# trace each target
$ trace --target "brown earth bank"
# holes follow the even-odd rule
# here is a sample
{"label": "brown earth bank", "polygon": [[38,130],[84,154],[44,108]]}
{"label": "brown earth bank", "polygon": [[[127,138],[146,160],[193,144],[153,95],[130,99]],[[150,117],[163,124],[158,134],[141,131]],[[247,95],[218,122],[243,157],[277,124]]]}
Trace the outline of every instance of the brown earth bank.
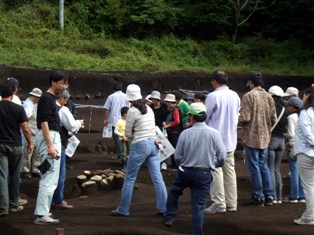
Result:
{"label": "brown earth bank", "polygon": [[[67,178],[65,186],[65,197],[67,202],[74,205],[74,209],[66,210],[52,208],[53,216],[61,220],[60,225],[48,226],[34,225],[34,211],[38,187],[38,178],[22,179],[21,192],[22,197],[28,199],[29,202],[21,213],[10,214],[4,217],[0,217],[0,234],[24,235],[43,234],[49,235],[56,234],[56,228],[64,228],[64,234],[100,235],[105,234],[189,234],[189,227],[191,219],[190,190],[186,189],[180,201],[180,210],[173,227],[169,228],[164,226],[162,218],[155,215],[155,192],[147,169],[144,165],[139,173],[131,204],[130,217],[111,217],[109,212],[118,205],[120,198],[120,190],[115,186],[88,192],[86,197],[82,197],[83,193],[80,188],[76,178],[86,170],[121,169],[120,161],[114,159],[112,139],[105,139],[101,137],[103,125],[103,111],[100,107],[104,102],[104,97],[112,92],[113,77],[118,77],[127,84],[136,83],[143,87],[144,92],[153,89],[157,89],[164,92],[171,89],[211,90],[209,79],[209,74],[182,72],[154,73],[127,72],[101,73],[88,73],[71,71],[71,75],[77,78],[72,80],[70,89],[75,98],[83,97],[88,94],[99,99],[74,99],[75,103],[89,105],[78,109],[79,118],[85,118],[85,128],[80,131],[77,136],[81,142],[74,156],[70,159],[69,163],[74,169],[67,171]],[[204,234],[314,234],[314,226],[301,226],[293,224],[293,220],[301,215],[305,208],[305,204],[282,204],[266,207],[243,207],[243,200],[250,198],[251,186],[243,160],[242,151],[237,151],[235,156],[238,187],[238,212],[213,215],[205,215],[204,226]],[[17,69],[9,67],[0,67],[0,75],[1,81],[13,75],[21,81],[22,95],[26,96],[27,92],[36,86],[44,90],[48,84],[49,70],[45,71],[25,69]],[[265,75],[267,86],[277,84],[285,88],[289,86],[295,86],[302,90],[314,82],[313,77],[294,77],[272,76]],[[240,92],[245,92],[245,75],[236,75],[230,74],[231,82],[230,87]],[[288,165],[284,157],[281,169],[283,180],[283,195],[287,195],[289,190]],[[168,190],[176,174],[173,172],[162,172]],[[207,207],[212,203],[208,202]]]}

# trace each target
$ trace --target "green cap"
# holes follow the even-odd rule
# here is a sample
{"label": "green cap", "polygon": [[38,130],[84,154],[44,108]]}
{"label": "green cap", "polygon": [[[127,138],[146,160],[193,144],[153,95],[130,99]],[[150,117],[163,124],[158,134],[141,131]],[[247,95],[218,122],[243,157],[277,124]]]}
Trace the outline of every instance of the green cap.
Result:
{"label": "green cap", "polygon": [[205,112],[206,114],[206,109],[205,105],[199,102],[194,102],[196,103],[193,103],[190,105],[190,109],[188,113],[189,114],[191,114],[195,116],[200,116],[200,113]]}

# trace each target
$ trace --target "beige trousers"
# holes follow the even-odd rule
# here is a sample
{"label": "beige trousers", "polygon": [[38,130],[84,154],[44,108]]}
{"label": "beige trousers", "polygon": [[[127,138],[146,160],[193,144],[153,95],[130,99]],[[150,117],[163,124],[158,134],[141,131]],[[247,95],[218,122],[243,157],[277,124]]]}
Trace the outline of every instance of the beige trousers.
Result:
{"label": "beige trousers", "polygon": [[213,205],[218,208],[237,208],[237,182],[235,170],[234,155],[234,151],[227,153],[227,158],[225,163],[222,168],[218,168],[212,171],[212,175],[213,179],[211,185],[211,200],[213,201]]}

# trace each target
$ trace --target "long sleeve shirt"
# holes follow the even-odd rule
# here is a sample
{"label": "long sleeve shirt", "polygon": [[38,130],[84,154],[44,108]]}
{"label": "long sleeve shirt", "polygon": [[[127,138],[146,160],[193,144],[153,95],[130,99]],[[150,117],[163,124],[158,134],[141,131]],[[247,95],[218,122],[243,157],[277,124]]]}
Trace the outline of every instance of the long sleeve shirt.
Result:
{"label": "long sleeve shirt", "polygon": [[176,162],[181,166],[186,167],[199,167],[212,169],[223,166],[226,159],[226,149],[223,142],[221,137],[218,131],[212,128],[207,126],[205,122],[195,123],[192,127],[185,130],[180,134],[178,142],[174,154]]}
{"label": "long sleeve shirt", "polygon": [[147,109],[147,113],[145,114],[141,114],[141,112],[135,107],[131,107],[128,111],[126,120],[125,133],[125,134],[130,141],[131,139],[131,144],[133,144],[144,139],[149,138],[156,138],[155,122],[153,110],[150,107],[146,105]]}
{"label": "long sleeve shirt", "polygon": [[311,157],[314,157],[314,110],[311,106],[310,108],[301,111],[299,118],[296,125],[295,134],[295,147],[294,152],[295,154],[302,153],[303,153]]}
{"label": "long sleeve shirt", "polygon": [[74,134],[78,132],[78,131],[81,127],[81,123],[79,120],[75,120],[72,114],[68,108],[69,107],[63,106],[62,106],[59,111],[59,115],[61,126],[64,126],[69,133],[70,131],[70,134]]}
{"label": "long sleeve shirt", "polygon": [[243,96],[241,104],[239,120],[239,125],[243,131],[242,140],[243,138],[243,143],[252,148],[261,149],[267,149],[271,138],[271,126],[275,123],[277,118],[276,113],[275,104],[273,98],[263,88],[259,87],[255,87],[250,91]]}
{"label": "long sleeve shirt", "polygon": [[287,132],[285,136],[286,136],[287,140],[288,143],[292,146],[294,146],[295,128],[298,118],[298,114],[296,113],[294,113],[290,115],[287,118]]}
{"label": "long sleeve shirt", "polygon": [[228,86],[221,86],[216,89],[212,92],[208,94],[206,99],[205,104],[207,110],[207,114],[206,123],[208,126],[218,130],[222,137],[224,143],[228,152],[234,151],[236,149],[237,141],[237,129],[238,121],[240,106],[240,99],[237,93],[229,89]]}

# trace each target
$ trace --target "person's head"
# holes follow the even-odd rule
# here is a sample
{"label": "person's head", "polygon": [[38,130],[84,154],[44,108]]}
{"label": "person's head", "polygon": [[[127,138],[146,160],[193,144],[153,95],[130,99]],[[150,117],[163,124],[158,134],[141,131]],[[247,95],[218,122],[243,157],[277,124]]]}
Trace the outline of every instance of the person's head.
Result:
{"label": "person's head", "polygon": [[167,94],[164,100],[165,104],[166,103],[168,107],[168,109],[174,106],[175,106],[176,102],[176,99],[174,94]]}
{"label": "person's head", "polygon": [[289,113],[293,113],[297,112],[298,113],[301,109],[303,105],[303,100],[298,97],[291,97],[288,101],[286,107]]}
{"label": "person's head", "polygon": [[194,104],[194,93],[188,93],[188,94],[185,99],[190,106],[193,102]]}
{"label": "person's head", "polygon": [[172,93],[175,97],[177,103],[179,103],[182,97],[180,92],[175,90],[175,91],[172,92]]}
{"label": "person's head", "polygon": [[204,92],[197,92],[196,94],[195,92],[194,99],[195,102],[200,102],[204,104],[206,99],[206,96]]}
{"label": "person's head", "polygon": [[272,86],[271,86],[268,91],[269,94],[273,96],[275,96],[282,97],[284,93],[283,89],[280,87],[276,85]]}
{"label": "person's head", "polygon": [[258,87],[258,86],[262,87],[264,86],[264,82],[263,77],[261,72],[257,71],[254,71],[250,72],[247,80],[247,84],[246,85],[251,89],[255,88],[253,87]]}
{"label": "person's head", "polygon": [[33,88],[31,92],[29,92],[29,95],[32,101],[36,103],[37,103],[42,94],[42,91],[38,88]]}
{"label": "person's head", "polygon": [[303,108],[306,109],[307,109],[311,107],[314,109],[314,87],[310,87],[308,88],[304,91],[303,100],[303,105],[304,103]]}
{"label": "person's head", "polygon": [[151,92],[151,95],[149,99],[151,100],[153,105],[155,106],[158,105],[161,99],[161,95],[159,91],[154,90],[154,91]]}
{"label": "person's head", "polygon": [[287,100],[289,100],[289,98],[294,97],[298,97],[299,95],[299,90],[297,88],[293,87],[288,87],[283,95],[283,97]]}
{"label": "person's head", "polygon": [[54,95],[60,94],[66,90],[69,86],[68,81],[69,83],[69,73],[63,70],[57,69],[59,70],[53,70],[50,75],[49,80],[49,82],[50,88]]}
{"label": "person's head", "polygon": [[113,84],[113,87],[114,91],[121,91],[122,89],[122,82],[116,79],[115,80]]}
{"label": "person's head", "polygon": [[7,77],[6,84],[10,84],[13,88],[14,86],[14,89],[13,94],[16,95],[18,91],[22,90],[21,89],[19,83],[19,81],[14,77],[9,77],[8,79]]}
{"label": "person's head", "polygon": [[4,83],[6,84],[1,85],[0,90],[0,94],[2,98],[2,99],[11,98],[11,100],[12,100],[15,89],[15,86],[13,84],[9,83]]}
{"label": "person's head", "polygon": [[226,85],[228,82],[228,76],[226,72],[222,71],[215,71],[211,76],[211,82],[214,89],[215,89],[223,85]]}
{"label": "person's head", "polygon": [[63,91],[63,92],[57,95],[58,103],[62,106],[66,105],[66,104],[70,98],[70,93],[66,90]]}
{"label": "person's head", "polygon": [[127,87],[126,94],[126,98],[131,104],[131,106],[133,106],[138,109],[141,113],[142,114],[146,114],[147,112],[147,108],[144,101],[142,99],[141,90],[139,86],[135,84],[131,84]]}
{"label": "person's head", "polygon": [[129,109],[129,108],[125,106],[126,107],[122,107],[120,111],[121,112],[121,116],[122,118],[126,118],[127,113]]}
{"label": "person's head", "polygon": [[190,105],[190,109],[188,113],[189,119],[193,122],[191,123],[200,122],[204,122],[206,120],[207,114],[205,105],[201,103],[197,102]]}

